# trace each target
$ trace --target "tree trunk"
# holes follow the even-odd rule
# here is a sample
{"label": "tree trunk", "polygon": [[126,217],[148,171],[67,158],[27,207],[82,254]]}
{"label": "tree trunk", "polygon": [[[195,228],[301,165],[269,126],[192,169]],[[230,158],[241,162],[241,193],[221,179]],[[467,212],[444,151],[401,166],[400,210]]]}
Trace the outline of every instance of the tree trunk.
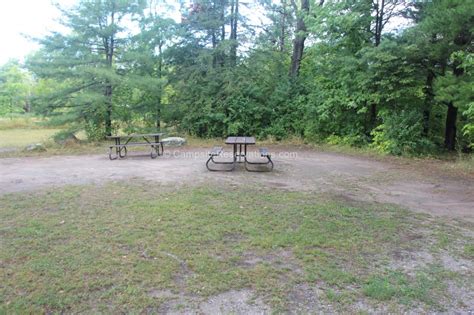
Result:
{"label": "tree trunk", "polygon": [[[217,43],[219,42],[221,43],[225,41],[226,31],[225,29],[226,27],[225,13],[226,7],[226,2],[225,0],[221,0],[219,1],[220,9],[220,40],[217,39],[217,34],[213,40],[215,40],[215,44],[214,48],[217,48]],[[225,53],[221,48],[220,51],[216,54],[217,58],[217,63],[222,67],[226,66],[225,65],[226,58]],[[216,32],[219,33],[219,29],[217,27]]]}
{"label": "tree trunk", "polygon": [[230,38],[231,42],[230,55],[230,60],[231,66],[235,66],[237,62],[237,48],[238,44],[237,39],[238,15],[239,13],[238,9],[239,4],[239,0],[233,0],[231,3],[231,21]]}
{"label": "tree trunk", "polygon": [[370,130],[374,129],[376,127],[377,119],[377,107],[375,103],[372,103],[370,106]]}
{"label": "tree trunk", "polygon": [[31,111],[31,104],[29,99],[26,99],[23,108],[26,113],[30,113]]}
{"label": "tree trunk", "polygon": [[226,36],[225,27],[226,27],[225,14],[226,6],[225,1],[223,1],[221,0],[221,13],[220,17],[221,21],[221,42],[225,40],[225,34]]}
{"label": "tree trunk", "polygon": [[161,126],[161,98],[158,98],[156,110],[156,126],[157,130],[160,130]]}
{"label": "tree trunk", "polygon": [[293,42],[293,51],[291,61],[290,69],[289,73],[291,78],[294,79],[298,76],[303,55],[304,47],[304,43],[307,36],[306,30],[307,32],[306,26],[304,20],[304,16],[309,13],[309,0],[301,0],[301,8],[297,14],[297,23],[295,32],[296,34],[295,38]]}
{"label": "tree trunk", "polygon": [[212,46],[213,52],[212,59],[212,64],[213,68],[216,68],[217,66],[218,60],[219,58],[216,52],[217,43],[216,36],[214,32],[214,30],[211,36]]}
{"label": "tree trunk", "polygon": [[[375,4],[376,15],[375,26],[375,47],[378,47],[380,45],[382,33],[383,23],[384,10],[385,4],[385,0],[381,0],[381,4],[379,7],[379,1],[377,0]],[[377,120],[377,104],[373,102],[370,106],[370,128],[375,128]]]}
{"label": "tree trunk", "polygon": [[446,118],[445,139],[445,147],[449,150],[455,150],[456,142],[456,127],[457,115],[458,109],[450,102],[448,105],[447,115]]}
{"label": "tree trunk", "polygon": [[[107,136],[111,136],[112,134],[112,85],[111,83],[107,78],[106,83],[105,91],[104,95],[106,99],[106,106],[105,127],[105,131]],[[112,61],[113,51],[111,47],[113,44],[113,40],[111,39],[110,41],[109,50],[106,57],[107,61],[107,66],[110,70],[112,67]]]}
{"label": "tree trunk", "polygon": [[106,103],[106,108],[105,127],[105,131],[107,136],[111,136],[112,134],[112,123],[111,119],[112,115],[112,103],[111,99],[112,93],[112,87],[109,83],[106,87],[105,91]]}
{"label": "tree trunk", "polygon": [[[448,107],[446,119],[445,134],[445,147],[449,150],[455,150],[456,144],[456,139],[457,133],[456,135],[457,128],[456,128],[458,108],[453,105],[452,101],[447,104]],[[452,66],[453,66],[453,74],[457,77],[461,77],[464,73],[464,69],[460,66],[458,62],[454,62]],[[463,41],[464,44],[467,41]]]}
{"label": "tree trunk", "polygon": [[435,76],[434,72],[430,69],[428,72],[425,86],[424,91],[425,96],[423,114],[423,133],[424,137],[429,135],[430,120],[432,103],[434,98],[433,87],[433,81]]}
{"label": "tree trunk", "polygon": [[283,0],[282,3],[282,10],[280,16],[280,29],[281,35],[280,33],[279,49],[282,54],[285,50],[285,45],[286,27],[287,9],[286,4],[287,4],[286,0]]}
{"label": "tree trunk", "polygon": [[[162,89],[160,86],[160,94],[158,98],[156,109],[156,126],[157,130],[160,130],[161,126],[161,101],[162,93]],[[162,48],[163,44],[160,40],[160,42],[158,46],[159,55],[158,66],[158,76],[161,80],[162,76],[162,66],[163,62],[162,55]]]}
{"label": "tree trunk", "polygon": [[[111,83],[107,78],[106,83],[104,95],[106,99],[106,106],[105,127],[105,131],[107,136],[111,136],[112,134],[112,92],[113,88]],[[111,49],[107,55],[107,66],[110,70],[112,68],[113,48],[110,48],[111,47],[113,47],[113,39],[110,40],[110,44],[109,48]]]}
{"label": "tree trunk", "polygon": [[[112,136],[112,94],[113,90],[112,83],[107,79],[105,90],[106,104],[105,130],[107,136]],[[105,39],[106,43],[105,47],[106,57],[106,64],[108,69],[111,70],[113,65],[114,47],[115,43],[113,35],[110,36]],[[114,11],[112,11],[111,16],[111,21],[110,25],[114,25],[115,17]]]}
{"label": "tree trunk", "polygon": [[376,7],[376,19],[375,24],[376,22],[375,29],[375,45],[376,47],[380,45],[383,27],[383,23],[385,4],[385,0],[381,0],[381,3],[380,8],[377,0]]}
{"label": "tree trunk", "polygon": [[[112,135],[112,84],[109,79],[106,79],[105,86],[104,97],[105,95],[105,133],[108,137]],[[110,45],[111,46],[113,42],[112,39],[109,44],[109,39],[107,39],[108,44],[106,45],[107,51],[106,60],[107,68],[110,69],[112,68],[112,58]]]}
{"label": "tree trunk", "polygon": [[10,98],[10,103],[9,101],[10,107],[9,105],[10,113],[10,120],[13,120],[13,113],[14,105],[13,100],[14,99]]}

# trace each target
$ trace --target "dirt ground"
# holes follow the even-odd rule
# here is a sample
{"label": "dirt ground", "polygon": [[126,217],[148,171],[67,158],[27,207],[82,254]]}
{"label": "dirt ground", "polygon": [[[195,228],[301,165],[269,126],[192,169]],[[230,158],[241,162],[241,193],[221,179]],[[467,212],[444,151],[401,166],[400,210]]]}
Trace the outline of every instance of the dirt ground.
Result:
{"label": "dirt ground", "polygon": [[391,203],[417,211],[450,218],[474,221],[474,179],[470,176],[448,176],[447,172],[433,171],[429,166],[419,162],[407,163],[398,163],[390,161],[378,161],[368,158],[293,148],[270,147],[276,167],[272,173],[248,173],[241,164],[234,172],[208,172],[205,166],[207,157],[206,149],[186,148],[167,148],[164,156],[153,160],[146,156],[133,152],[126,159],[110,161],[107,155],[93,155],[15,158],[0,158],[0,193],[6,193],[35,190],[71,184],[100,183],[107,181],[126,181],[132,179],[137,179],[173,185],[211,183],[233,186],[252,184],[291,190],[300,190],[327,193],[340,200]]}

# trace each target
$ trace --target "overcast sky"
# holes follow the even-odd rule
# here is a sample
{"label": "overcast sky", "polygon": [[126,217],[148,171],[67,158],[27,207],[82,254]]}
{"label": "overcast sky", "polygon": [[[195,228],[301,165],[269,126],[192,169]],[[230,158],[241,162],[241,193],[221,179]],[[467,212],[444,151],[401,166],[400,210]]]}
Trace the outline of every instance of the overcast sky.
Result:
{"label": "overcast sky", "polygon": [[[37,44],[26,38],[22,34],[38,37],[47,34],[49,30],[58,29],[58,23],[56,22],[60,15],[51,0],[5,0],[0,2],[0,38],[2,44],[0,48],[0,65],[12,58],[21,60],[30,52],[38,48]],[[74,0],[61,0],[60,3],[67,6],[74,2]]]}
{"label": "overcast sky", "polygon": [[[75,0],[4,0],[0,2],[0,37],[2,45],[0,47],[0,66],[12,58],[22,61],[25,56],[31,52],[39,48],[35,42],[25,38],[24,34],[34,37],[42,37],[52,30],[58,30],[60,26],[57,21],[60,17],[60,13],[52,3],[59,3],[64,7],[69,7],[77,1]],[[401,21],[397,19],[390,24],[399,26]],[[175,2],[169,0],[165,2]]]}
{"label": "overcast sky", "polygon": [[[67,8],[73,6],[78,0],[0,0],[0,39],[2,44],[0,47],[0,66],[10,59],[18,59],[22,62],[24,57],[33,51],[39,48],[39,45],[25,37],[24,34],[33,37],[41,37],[53,30],[60,30],[61,27],[57,21],[60,17],[60,13],[52,3],[59,3],[62,7]],[[179,18],[179,8],[178,1],[174,0],[157,0],[158,3],[168,2],[171,6],[168,10],[174,8],[174,13],[170,17],[177,19]]]}

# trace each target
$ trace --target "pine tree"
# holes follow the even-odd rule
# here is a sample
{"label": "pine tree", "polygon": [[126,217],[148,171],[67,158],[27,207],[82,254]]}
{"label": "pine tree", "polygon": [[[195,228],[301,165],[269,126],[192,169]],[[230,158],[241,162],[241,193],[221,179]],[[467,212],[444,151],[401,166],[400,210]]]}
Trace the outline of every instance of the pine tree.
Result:
{"label": "pine tree", "polygon": [[64,33],[55,32],[39,41],[43,48],[28,61],[29,66],[39,77],[50,78],[68,83],[64,87],[47,96],[50,103],[51,110],[67,108],[69,113],[74,112],[73,120],[83,120],[98,139],[104,135],[111,135],[114,105],[114,91],[119,87],[123,80],[124,74],[122,70],[132,61],[124,58],[127,49],[131,39],[129,27],[133,21],[133,17],[142,13],[144,6],[144,2],[140,0],[123,1],[119,0],[91,1],[83,0],[71,9],[61,9],[63,16],[62,24],[69,30]]}

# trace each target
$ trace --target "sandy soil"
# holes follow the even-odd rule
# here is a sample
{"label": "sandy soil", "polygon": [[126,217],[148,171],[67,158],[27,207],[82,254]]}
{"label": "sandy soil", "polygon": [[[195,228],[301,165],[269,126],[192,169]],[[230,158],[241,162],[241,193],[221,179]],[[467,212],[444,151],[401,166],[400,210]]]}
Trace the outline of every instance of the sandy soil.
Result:
{"label": "sandy soil", "polygon": [[249,183],[290,190],[301,190],[328,193],[339,199],[349,200],[391,203],[417,211],[437,215],[474,221],[474,179],[467,177],[457,178],[449,177],[439,172],[424,172],[423,167],[376,161],[370,159],[339,154],[306,150],[271,148],[276,169],[270,173],[250,173],[245,171],[242,164],[233,172],[209,172],[205,167],[206,149],[168,148],[165,155],[154,160],[134,152],[126,159],[110,161],[106,155],[59,156],[40,158],[8,158],[0,159],[0,193],[8,193],[34,190],[72,184],[101,183],[107,181],[117,181],[137,179],[179,186],[183,184],[215,183],[232,186],[244,185]]}

